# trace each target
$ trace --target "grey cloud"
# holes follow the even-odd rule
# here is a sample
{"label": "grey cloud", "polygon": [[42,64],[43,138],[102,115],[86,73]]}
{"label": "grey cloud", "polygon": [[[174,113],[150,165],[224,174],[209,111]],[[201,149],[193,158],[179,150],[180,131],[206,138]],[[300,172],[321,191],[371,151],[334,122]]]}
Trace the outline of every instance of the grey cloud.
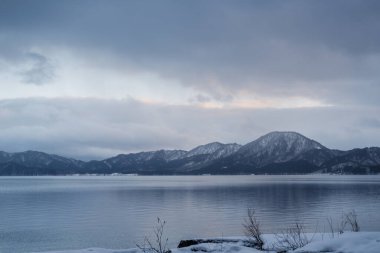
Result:
{"label": "grey cloud", "polygon": [[198,95],[190,99],[190,102],[195,103],[203,103],[212,101],[210,97],[209,96],[201,95],[203,94],[198,94]]}
{"label": "grey cloud", "polygon": [[194,103],[201,103],[199,104],[206,103],[215,101],[218,102],[230,102],[234,100],[234,97],[230,94],[215,94],[212,96],[201,94],[199,94],[189,99],[189,102]]}
{"label": "grey cloud", "polygon": [[378,129],[380,129],[380,120],[376,118],[363,118],[365,119],[360,119],[360,123],[365,126],[368,127]]}
{"label": "grey cloud", "polygon": [[[336,104],[364,103],[379,106],[378,99],[366,99],[378,92],[380,77],[379,65],[380,61],[380,3],[374,0],[363,1],[353,0],[322,1],[131,1],[45,1],[2,1],[0,10],[0,26],[11,44],[15,39],[20,46],[38,45],[43,46],[63,46],[82,54],[94,55],[98,51],[106,52],[113,56],[105,64],[113,64],[115,57],[126,63],[121,69],[126,66],[157,73],[163,76],[177,79],[185,85],[196,87],[214,97],[225,97],[238,92],[250,92],[261,95],[287,97],[295,94],[323,100]],[[360,90],[361,96],[357,96],[356,90]]]}
{"label": "grey cloud", "polygon": [[380,146],[380,134],[377,128],[363,125],[361,119],[363,114],[373,115],[372,119],[378,122],[380,118],[375,109],[365,108],[360,109],[340,108],[327,109],[323,108],[315,109],[262,109],[258,110],[244,109],[207,109],[189,106],[168,106],[147,104],[134,100],[113,100],[60,98],[62,99],[17,99],[0,101],[0,150],[11,151],[22,151],[31,149],[54,153],[82,159],[98,159],[123,153],[162,149],[189,149],[197,145],[214,141],[247,143],[270,131],[279,130],[286,130],[297,131],[318,141],[331,148],[349,149],[354,147],[375,146]]}
{"label": "grey cloud", "polygon": [[108,156],[124,152],[157,149],[163,147],[173,147],[176,141],[185,142],[180,133],[160,124],[160,118],[155,109],[133,101],[115,101],[91,99],[17,99],[15,100],[5,100],[0,102],[1,131],[0,135],[2,150],[15,151],[29,149],[33,149],[56,153],[88,159]]}
{"label": "grey cloud", "polygon": [[26,60],[30,65],[24,70],[19,72],[23,82],[27,84],[40,85],[46,84],[54,78],[55,74],[55,70],[54,66],[50,60],[44,56],[40,54],[34,53],[27,53],[26,56]]}
{"label": "grey cloud", "polygon": [[[68,50],[81,61],[92,64],[122,72],[131,71],[157,74],[164,78],[174,79],[183,85],[192,87],[200,95],[193,98],[193,103],[204,103],[209,101],[228,102],[242,94],[258,98],[281,97],[282,101],[296,97],[312,98],[335,106],[322,108],[294,109],[206,109],[194,106],[168,106],[148,104],[132,100],[72,99],[17,99],[0,101],[0,149],[10,151],[33,149],[87,159],[110,156],[117,153],[164,148],[189,149],[196,145],[213,141],[246,143],[272,130],[287,130],[298,131],[332,148],[348,149],[353,147],[380,146],[380,135],[378,129],[380,101],[380,2],[375,0],[295,1],[266,0],[260,1],[225,1],[221,0],[199,1],[174,0],[160,1],[135,0],[129,1],[72,0],[62,1],[38,0],[33,1],[1,0],[0,5],[0,67],[30,63],[20,76],[26,83],[42,85],[56,78],[56,67],[45,52],[52,52],[56,49]],[[26,52],[43,52],[31,54],[25,59]]]}

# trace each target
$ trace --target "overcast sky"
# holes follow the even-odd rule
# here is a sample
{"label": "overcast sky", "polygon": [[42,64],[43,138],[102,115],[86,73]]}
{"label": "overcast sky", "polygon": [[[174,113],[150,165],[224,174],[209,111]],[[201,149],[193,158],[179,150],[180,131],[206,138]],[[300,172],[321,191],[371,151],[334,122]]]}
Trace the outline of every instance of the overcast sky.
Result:
{"label": "overcast sky", "polygon": [[0,0],[0,150],[11,152],[36,150],[83,159],[100,159],[122,153],[163,149],[187,149],[213,141],[247,143],[271,131],[297,131],[329,147],[347,150],[355,147],[380,146],[380,0],[289,1],[225,1],[221,0],[123,1],[82,1]]}

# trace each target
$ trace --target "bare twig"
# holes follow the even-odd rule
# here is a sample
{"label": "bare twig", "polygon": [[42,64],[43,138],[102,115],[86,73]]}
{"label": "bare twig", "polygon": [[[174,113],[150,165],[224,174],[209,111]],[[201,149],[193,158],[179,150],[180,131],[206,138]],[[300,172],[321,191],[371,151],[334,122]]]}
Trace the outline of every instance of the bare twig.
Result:
{"label": "bare twig", "polygon": [[164,227],[166,223],[166,221],[162,221],[158,216],[157,218],[157,223],[155,227],[153,232],[154,234],[154,243],[147,237],[145,236],[143,245],[136,244],[137,247],[145,253],[170,253],[171,251],[167,248],[168,238],[164,238]]}
{"label": "bare twig", "polygon": [[260,250],[263,250],[264,242],[263,238],[262,237],[262,232],[260,226],[260,224],[256,218],[254,209],[248,209],[247,212],[247,217],[243,225],[245,234],[249,239],[254,246],[255,247]]}
{"label": "bare twig", "polygon": [[338,223],[338,230],[339,234],[343,234],[348,221],[346,220],[348,219],[346,219],[344,214],[342,214],[342,216],[339,222]]}
{"label": "bare twig", "polygon": [[[343,234],[348,224],[349,225],[350,225],[352,233],[353,232],[358,232],[360,231],[360,227],[358,223],[358,218],[357,220],[358,215],[356,214],[355,210],[353,210],[347,213],[342,213],[341,219],[340,220],[337,224],[337,226],[336,230],[337,234]],[[335,230],[333,225],[333,221],[331,217],[327,218],[327,220],[330,229],[332,238],[334,238],[334,236]]]}
{"label": "bare twig", "polygon": [[331,233],[331,237],[334,238],[334,230],[333,221],[331,217],[328,217],[327,220],[330,230]]}
{"label": "bare twig", "polygon": [[354,232],[359,232],[360,230],[359,223],[358,225],[357,215],[354,209],[348,213],[345,214],[346,221],[351,227],[351,231]]}
{"label": "bare twig", "polygon": [[280,233],[275,235],[276,241],[274,245],[273,245],[276,250],[286,251],[290,250],[294,250],[302,247],[311,242],[312,239],[308,238],[306,233],[305,233],[303,224],[296,222],[293,227],[284,230]]}

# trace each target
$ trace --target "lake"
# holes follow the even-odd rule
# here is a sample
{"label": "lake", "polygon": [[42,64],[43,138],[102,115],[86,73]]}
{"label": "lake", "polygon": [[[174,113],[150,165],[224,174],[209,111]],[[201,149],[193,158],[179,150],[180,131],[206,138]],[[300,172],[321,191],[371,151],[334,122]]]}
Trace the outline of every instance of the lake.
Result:
{"label": "lake", "polygon": [[0,177],[0,252],[5,253],[35,252],[42,251],[97,247],[117,249],[135,247],[135,243],[141,243],[145,235],[150,236],[157,217],[167,221],[165,229],[171,247],[176,246],[179,240],[197,237],[219,237],[243,234],[242,225],[248,208],[254,208],[265,232],[275,232],[297,221],[302,222],[309,231],[328,231],[326,219],[331,216],[337,223],[343,212],[348,212],[355,208],[362,231],[380,231],[380,176],[354,176],[320,175],[290,176],[253,176],[77,176],[55,177]]}

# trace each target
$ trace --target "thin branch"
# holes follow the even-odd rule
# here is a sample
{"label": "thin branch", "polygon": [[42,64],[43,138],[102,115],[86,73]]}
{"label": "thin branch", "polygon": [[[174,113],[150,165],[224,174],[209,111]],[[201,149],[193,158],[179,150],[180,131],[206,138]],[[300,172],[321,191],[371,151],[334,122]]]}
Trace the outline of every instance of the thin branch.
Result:
{"label": "thin branch", "polygon": [[158,216],[157,220],[157,223],[155,227],[153,232],[154,234],[154,240],[155,244],[153,244],[149,238],[145,236],[144,238],[144,242],[143,246],[136,244],[137,247],[145,253],[168,253],[172,252],[167,248],[168,238],[164,239],[164,229],[166,222],[167,221],[162,221]]}
{"label": "thin branch", "polygon": [[245,219],[245,221],[243,225],[245,234],[256,248],[260,250],[262,250],[263,249],[264,241],[262,237],[262,232],[260,226],[260,224],[256,218],[254,209],[248,209],[247,212],[247,219]]}

